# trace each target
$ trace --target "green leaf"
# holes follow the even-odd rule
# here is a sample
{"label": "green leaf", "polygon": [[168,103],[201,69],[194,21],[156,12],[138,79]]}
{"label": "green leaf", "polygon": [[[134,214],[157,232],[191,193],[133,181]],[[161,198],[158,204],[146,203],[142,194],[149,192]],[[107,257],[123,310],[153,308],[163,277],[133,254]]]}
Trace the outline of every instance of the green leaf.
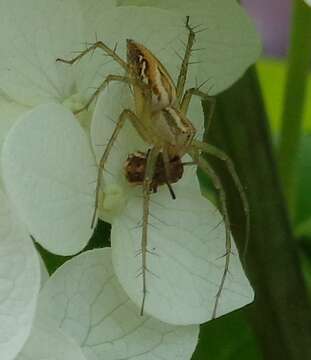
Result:
{"label": "green leaf", "polygon": [[[257,69],[260,83],[265,104],[269,117],[271,127],[274,132],[278,132],[280,128],[281,112],[284,95],[285,79],[287,68],[287,64],[282,61],[270,59],[263,59],[257,63]],[[309,73],[307,82],[306,97],[305,110],[303,116],[303,130],[307,133],[311,133],[311,76]]]}
{"label": "green leaf", "polygon": [[305,231],[307,226],[307,222],[311,222],[311,194],[310,190],[311,178],[311,135],[305,135],[302,139],[300,147],[298,165],[298,170],[296,176],[297,178],[298,190],[296,208],[297,209],[296,214],[295,223],[297,227],[296,231],[298,236],[306,235]]}
{"label": "green leaf", "polygon": [[311,239],[311,217],[297,226],[295,233],[297,237],[310,237]]}
{"label": "green leaf", "polygon": [[278,165],[284,191],[288,205],[289,211],[291,215],[295,214],[295,207],[297,184],[295,174],[297,170],[297,163],[300,140],[302,133],[302,123],[307,84],[307,77],[310,68],[311,52],[311,9],[304,3],[300,0],[295,0],[293,8],[291,38],[288,59],[288,70],[286,80],[284,99],[282,111],[282,120],[278,150]]}
{"label": "green leaf", "polygon": [[195,352],[191,360],[211,359],[224,360],[233,360],[237,359],[242,360],[260,360],[261,356],[257,345],[256,340],[246,319],[244,310],[240,310],[225,316],[217,320],[205,324],[201,326],[200,337],[199,343]]}

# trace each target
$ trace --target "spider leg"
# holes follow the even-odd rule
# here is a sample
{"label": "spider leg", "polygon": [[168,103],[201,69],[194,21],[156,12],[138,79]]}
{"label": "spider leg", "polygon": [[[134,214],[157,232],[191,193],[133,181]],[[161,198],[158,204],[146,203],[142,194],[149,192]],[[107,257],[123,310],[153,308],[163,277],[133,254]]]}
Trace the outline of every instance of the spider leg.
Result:
{"label": "spider leg", "polygon": [[213,145],[194,140],[193,141],[193,146],[207,154],[211,155],[225,162],[225,164],[230,174],[239,193],[240,198],[242,203],[245,215],[245,243],[243,253],[243,261],[245,258],[249,242],[250,226],[250,213],[249,204],[243,187],[239,177],[237,173],[233,162],[228,155],[227,155],[222,151]]}
{"label": "spider leg", "polygon": [[209,104],[208,112],[205,117],[206,117],[208,123],[206,127],[205,128],[205,132],[207,132],[209,128],[211,123],[211,119],[213,118],[214,111],[215,109],[216,101],[215,97],[210,96],[206,93],[200,90],[200,88],[191,88],[187,90],[186,90],[184,95],[180,103],[180,109],[182,113],[187,114],[190,102],[192,98],[192,96],[197,96],[201,98],[203,102],[204,101],[208,102]]}
{"label": "spider leg", "polygon": [[189,23],[189,16],[187,16],[186,19],[186,23],[185,25],[189,32],[188,37],[187,43],[186,47],[185,52],[181,66],[180,71],[177,82],[176,91],[176,95],[178,103],[179,103],[184,91],[185,83],[186,81],[188,68],[191,55],[194,42],[195,42],[195,33],[194,28],[191,27]]}
{"label": "spider leg", "polygon": [[100,160],[98,168],[96,188],[95,203],[94,211],[91,224],[91,228],[93,228],[95,223],[96,217],[99,201],[100,188],[102,180],[102,174],[107,160],[109,156],[111,150],[117,138],[127,119],[131,121],[132,124],[140,134],[145,132],[145,128],[140,120],[133,111],[128,109],[124,109],[120,115],[117,122],[113,132],[110,138],[102,156]]}
{"label": "spider leg", "polygon": [[[126,61],[119,57],[114,49],[109,48],[108,46],[101,41],[97,41],[83,51],[80,52],[75,58],[69,59],[57,58],[56,61],[61,62],[72,65],[77,61],[92,51],[99,49],[103,50],[107,55],[111,57],[125,70],[127,74],[131,74],[133,75]],[[138,86],[141,90],[146,98],[151,96],[150,90],[147,85],[138,78],[134,77],[131,81],[129,77],[117,75],[108,75],[98,88],[92,95],[88,102],[80,109],[74,113],[77,114],[87,109],[93,101],[106,86],[112,81],[121,81],[126,82],[130,84]]]}
{"label": "spider leg", "polygon": [[126,62],[121,58],[118,56],[115,50],[110,48],[105,44],[101,41],[97,41],[84,50],[80,52],[77,56],[71,59],[67,60],[68,59],[57,58],[56,61],[61,62],[72,65],[73,64],[77,61],[82,58],[90,52],[99,49],[103,50],[106,54],[114,59],[121,67],[127,71],[128,71],[128,66]]}
{"label": "spider leg", "polygon": [[216,294],[216,298],[213,310],[212,316],[213,320],[217,314],[217,310],[222,292],[224,288],[225,281],[229,270],[230,258],[232,245],[231,244],[230,225],[230,221],[227,209],[226,200],[226,194],[223,186],[220,179],[208,162],[200,156],[200,152],[196,149],[190,150],[190,154],[195,162],[203,171],[207,173],[211,180],[212,180],[213,184],[219,193],[219,199],[220,203],[221,211],[225,225],[226,246],[225,257],[225,267],[222,276],[221,281]]}
{"label": "spider leg", "polygon": [[108,75],[105,79],[99,86],[96,90],[91,96],[85,105],[81,108],[74,112],[74,114],[78,114],[83,111],[88,109],[91,104],[103,90],[107,87],[109,83],[113,81],[117,81],[124,82],[130,84],[131,82],[129,78],[125,76],[115,75],[111,75]]}
{"label": "spider leg", "polygon": [[154,147],[148,152],[147,159],[146,168],[143,185],[143,221],[142,234],[141,245],[142,267],[142,282],[143,280],[142,289],[143,295],[140,314],[142,316],[144,312],[145,301],[147,293],[146,275],[147,269],[147,255],[148,225],[149,214],[150,196],[150,188],[155,170],[156,162],[158,158],[159,152],[158,148]]}

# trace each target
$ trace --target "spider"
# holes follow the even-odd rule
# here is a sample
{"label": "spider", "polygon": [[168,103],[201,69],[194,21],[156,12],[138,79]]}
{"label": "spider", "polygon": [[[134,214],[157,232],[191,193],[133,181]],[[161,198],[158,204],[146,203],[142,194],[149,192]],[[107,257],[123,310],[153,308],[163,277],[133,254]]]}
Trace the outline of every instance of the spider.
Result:
{"label": "spider", "polygon": [[188,16],[185,24],[188,31],[188,38],[176,86],[167,70],[152,52],[141,44],[130,39],[127,40],[127,62],[117,55],[116,49],[109,48],[103,41],[98,41],[88,47],[74,58],[69,60],[58,58],[57,61],[72,65],[91,51],[101,49],[125,70],[125,76],[109,74],[90,98],[84,107],[80,109],[76,113],[86,110],[101,92],[113,81],[123,82],[130,86],[134,98],[135,110],[124,109],[119,116],[114,130],[99,162],[95,201],[95,208],[91,226],[94,227],[99,201],[100,187],[103,171],[110,152],[125,122],[129,120],[143,140],[150,148],[147,153],[140,153],[130,154],[124,165],[126,178],[130,183],[142,186],[143,198],[143,213],[141,246],[142,282],[142,294],[141,315],[143,315],[145,301],[147,293],[146,275],[147,267],[147,251],[148,225],[150,194],[156,191],[159,186],[166,184],[173,198],[175,197],[171,184],[178,181],[182,177],[183,167],[181,160],[184,155],[189,154],[192,159],[191,163],[197,166],[209,176],[214,186],[219,193],[219,203],[226,230],[225,257],[225,266],[219,287],[216,296],[212,317],[215,318],[218,304],[229,268],[231,249],[230,222],[227,207],[226,193],[219,177],[206,159],[201,156],[207,154],[224,161],[239,193],[243,206],[246,218],[246,245],[249,237],[249,208],[247,198],[232,161],[224,152],[212,145],[195,139],[196,130],[187,116],[187,112],[192,96],[197,96],[211,104],[208,119],[212,117],[215,104],[214,98],[200,90],[200,86],[185,90],[185,86],[191,55],[197,32],[189,23]]}

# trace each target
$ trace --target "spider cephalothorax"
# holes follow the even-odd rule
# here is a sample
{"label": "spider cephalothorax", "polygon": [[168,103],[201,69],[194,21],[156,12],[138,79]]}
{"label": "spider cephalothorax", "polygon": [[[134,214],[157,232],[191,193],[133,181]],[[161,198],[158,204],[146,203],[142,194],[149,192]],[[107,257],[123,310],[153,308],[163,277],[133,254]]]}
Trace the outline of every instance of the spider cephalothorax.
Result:
{"label": "spider cephalothorax", "polygon": [[144,46],[133,40],[127,39],[127,60],[129,65],[130,65],[135,77],[139,78],[144,83],[151,89],[152,99],[152,105],[153,111],[157,111],[173,104],[176,99],[176,89],[173,80],[165,68],[155,56]]}

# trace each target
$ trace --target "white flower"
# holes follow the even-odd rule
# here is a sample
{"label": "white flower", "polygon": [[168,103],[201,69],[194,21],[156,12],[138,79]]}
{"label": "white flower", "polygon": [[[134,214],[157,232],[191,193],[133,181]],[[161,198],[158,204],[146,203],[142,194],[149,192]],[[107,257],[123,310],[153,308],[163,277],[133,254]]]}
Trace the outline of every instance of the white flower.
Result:
{"label": "white flower", "polygon": [[[61,105],[71,103],[71,108],[77,108],[76,99],[83,103],[90,91],[87,87],[97,85],[106,75],[122,73],[118,65],[98,51],[92,58],[86,57],[76,66],[54,63],[57,57],[71,57],[73,49],[81,49],[81,42],[93,39],[90,34],[96,32],[98,37],[112,47],[119,42],[118,53],[125,59],[125,39],[132,38],[143,43],[157,55],[175,78],[180,61],[174,52],[183,48],[178,41],[186,39],[185,16],[189,15],[193,24],[207,25],[209,29],[198,35],[197,46],[205,49],[196,53],[193,60],[200,62],[192,66],[187,86],[194,86],[196,77],[199,82],[211,78],[213,93],[221,91],[238,78],[257,57],[260,47],[254,27],[234,1],[208,2],[209,10],[205,15],[193,6],[186,6],[186,13],[147,7],[122,7],[96,12],[97,1],[90,1],[83,14],[80,10],[80,0],[71,0],[59,2],[31,0],[26,9],[27,17],[20,7],[22,1],[3,1],[2,15],[10,11],[2,27],[13,30],[0,46],[5,54],[0,60],[0,83],[5,93],[16,102],[32,107],[11,129],[4,143],[2,155],[3,177],[7,191],[21,218],[37,241],[52,252],[65,255],[76,253],[84,247],[93,232],[90,227],[94,204],[94,194],[96,174],[94,151],[97,159],[103,150],[97,145],[103,145],[111,133],[113,122],[125,105],[112,84],[100,98],[92,124],[92,150],[87,136],[71,112]],[[174,324],[196,324],[209,320],[222,273],[224,260],[224,232],[219,213],[209,202],[201,197],[194,170],[190,171],[176,187],[177,199],[174,203],[163,188],[154,197],[155,205],[150,211],[155,214],[156,229],[149,228],[149,243],[158,255],[150,257],[152,275],[148,276],[148,292],[145,311],[159,319]],[[117,276],[131,299],[138,305],[141,301],[141,279],[136,277],[140,258],[134,255],[140,248],[140,229],[134,229],[141,216],[141,200],[135,196],[140,193],[140,189],[129,189],[121,178],[123,162],[130,151],[147,149],[127,125],[114,149],[109,162],[108,171],[114,173],[110,180],[105,176],[106,184],[110,183],[110,192],[105,188],[104,214],[112,223],[112,242],[113,262]],[[236,255],[232,260],[230,270],[220,302],[218,316],[252,301],[253,294]],[[202,128],[202,117],[196,105],[190,111],[190,118],[198,123],[197,128]],[[115,209],[114,204],[116,197],[124,205],[122,209]]]}
{"label": "white flower", "polygon": [[86,252],[69,261],[59,268],[46,283],[39,297],[37,318],[33,332],[17,360],[39,360],[43,359],[54,360],[95,360],[106,359],[113,360],[138,358],[142,360],[149,360],[157,358],[170,360],[174,359],[183,360],[190,359],[198,340],[199,326],[174,326],[163,323],[147,316],[139,317],[139,309],[133,304],[119,284],[113,270],[111,259],[111,250],[107,248]]}
{"label": "white flower", "polygon": [[307,5],[311,6],[311,0],[304,0]]}

